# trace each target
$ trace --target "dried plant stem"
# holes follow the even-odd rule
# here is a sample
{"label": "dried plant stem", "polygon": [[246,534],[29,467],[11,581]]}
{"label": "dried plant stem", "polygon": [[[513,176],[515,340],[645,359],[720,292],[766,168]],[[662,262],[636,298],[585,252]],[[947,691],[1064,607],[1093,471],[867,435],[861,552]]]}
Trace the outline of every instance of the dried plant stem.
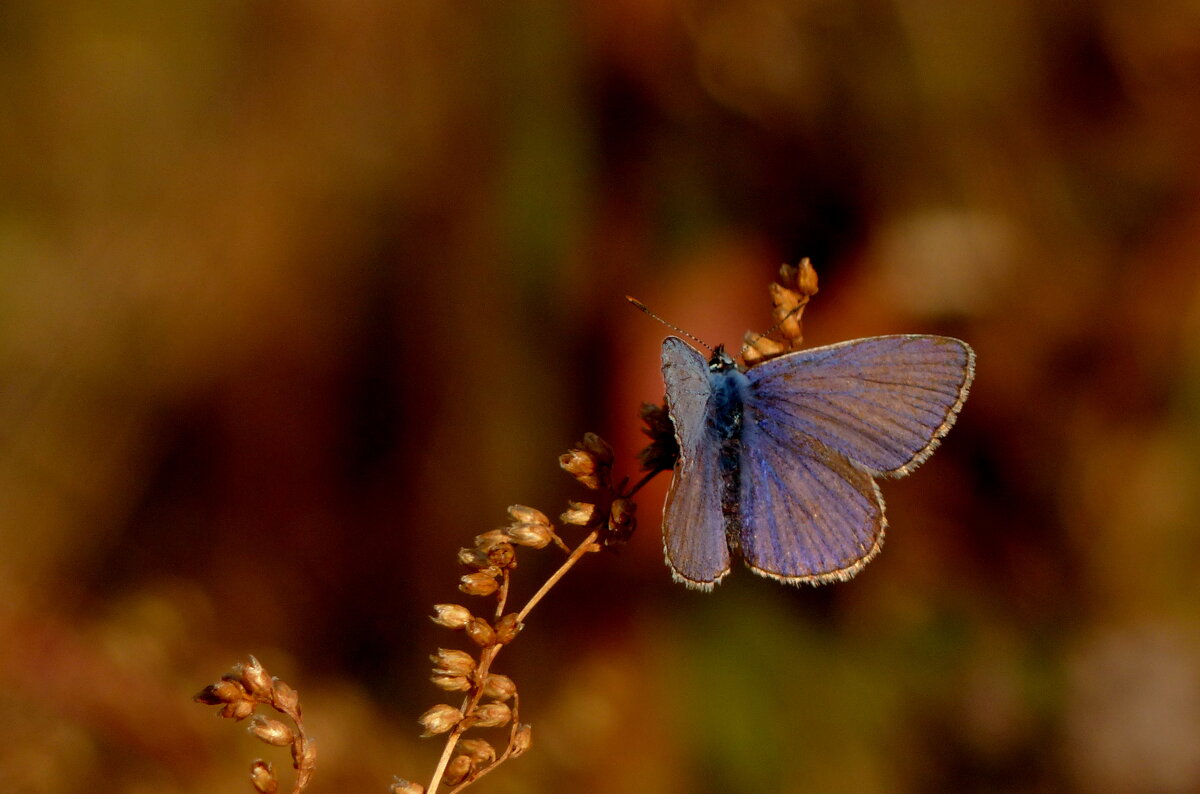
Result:
{"label": "dried plant stem", "polygon": [[[599,530],[592,530],[569,555],[563,563],[543,584],[518,613],[517,624],[521,624],[529,613],[585,554],[598,551]],[[463,720],[451,730],[432,778],[426,790],[427,794],[436,794],[459,739],[470,726],[469,721]],[[482,651],[476,674],[478,681],[485,681],[493,661],[504,646],[496,643]],[[449,794],[458,791],[498,765],[512,753],[513,743],[510,739],[508,747],[500,757],[473,778],[450,790]],[[462,714],[471,714],[483,696],[483,687],[479,686],[464,702],[461,708]],[[496,614],[498,618],[502,614],[508,594],[509,576],[506,570],[502,579],[499,601]],[[518,701],[514,695],[512,731],[514,737],[519,724]]]}

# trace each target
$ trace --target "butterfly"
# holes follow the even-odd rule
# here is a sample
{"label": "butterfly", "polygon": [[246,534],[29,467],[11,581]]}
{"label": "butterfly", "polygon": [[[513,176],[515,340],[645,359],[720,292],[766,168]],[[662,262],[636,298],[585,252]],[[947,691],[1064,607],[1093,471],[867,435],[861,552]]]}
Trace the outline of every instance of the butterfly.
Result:
{"label": "butterfly", "polygon": [[875,478],[905,476],[927,459],[956,420],[974,376],[975,351],[960,339],[929,335],[892,335],[865,338],[784,354],[744,370],[719,346],[708,359],[678,336],[664,339],[661,356],[667,403],[680,453],[664,508],[664,550],[675,579],[691,587],[709,591],[729,573],[733,556],[739,556],[753,572],[789,584],[816,584],[853,577],[881,548],[886,527],[884,502]]}

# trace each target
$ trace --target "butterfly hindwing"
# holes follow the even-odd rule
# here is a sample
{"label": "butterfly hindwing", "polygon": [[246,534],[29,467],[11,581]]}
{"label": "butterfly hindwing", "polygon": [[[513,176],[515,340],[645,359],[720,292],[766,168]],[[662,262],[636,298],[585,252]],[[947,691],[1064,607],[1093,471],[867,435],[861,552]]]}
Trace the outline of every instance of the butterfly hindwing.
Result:
{"label": "butterfly hindwing", "polygon": [[795,435],[747,408],[741,448],[739,545],[745,562],[754,572],[789,583],[816,583],[852,577],[880,549],[886,524],[882,499],[871,474],[820,442]]}
{"label": "butterfly hindwing", "polygon": [[706,432],[711,390],[708,367],[704,358],[686,343],[676,337],[669,337],[663,342],[662,361],[669,411],[674,425],[680,453],[664,509],[664,548],[667,562],[677,580],[701,589],[711,589],[731,568],[721,503],[722,485],[716,440]]}
{"label": "butterfly hindwing", "polygon": [[895,335],[865,338],[791,353],[765,362],[745,373],[751,384],[748,402],[758,417],[771,423],[774,436],[790,435],[796,439],[811,438],[873,473],[903,476],[925,460],[952,425],[966,397],[974,372],[974,353],[966,343],[949,337],[920,335]]}

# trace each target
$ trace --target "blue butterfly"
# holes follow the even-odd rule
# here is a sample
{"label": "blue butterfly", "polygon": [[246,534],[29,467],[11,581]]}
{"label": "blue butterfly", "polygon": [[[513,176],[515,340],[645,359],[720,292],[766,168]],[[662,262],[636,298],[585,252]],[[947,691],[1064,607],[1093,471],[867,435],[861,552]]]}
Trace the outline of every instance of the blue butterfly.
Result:
{"label": "blue butterfly", "polygon": [[754,572],[789,584],[815,584],[851,578],[880,551],[886,526],[883,501],[875,477],[907,475],[932,453],[954,422],[966,398],[974,373],[975,353],[967,343],[947,336],[895,335],[859,339],[782,355],[743,371],[719,346],[709,360],[679,337],[666,337],[661,351],[667,403],[681,452],[664,508],[664,549],[675,580],[708,591],[729,572],[735,554]]}

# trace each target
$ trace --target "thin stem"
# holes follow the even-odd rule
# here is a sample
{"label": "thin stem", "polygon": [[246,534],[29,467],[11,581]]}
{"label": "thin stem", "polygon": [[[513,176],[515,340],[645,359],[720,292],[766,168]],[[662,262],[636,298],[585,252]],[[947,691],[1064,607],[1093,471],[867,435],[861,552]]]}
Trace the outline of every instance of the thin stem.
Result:
{"label": "thin stem", "polygon": [[629,492],[622,495],[626,498],[632,497],[645,485],[662,471],[666,469],[657,469],[647,473]]}
{"label": "thin stem", "polygon": [[593,530],[571,554],[559,569],[553,574],[548,579],[530,599],[518,614],[517,619],[517,625],[521,624],[528,614],[547,593],[586,553],[596,550],[595,545],[599,535],[599,530]]}

